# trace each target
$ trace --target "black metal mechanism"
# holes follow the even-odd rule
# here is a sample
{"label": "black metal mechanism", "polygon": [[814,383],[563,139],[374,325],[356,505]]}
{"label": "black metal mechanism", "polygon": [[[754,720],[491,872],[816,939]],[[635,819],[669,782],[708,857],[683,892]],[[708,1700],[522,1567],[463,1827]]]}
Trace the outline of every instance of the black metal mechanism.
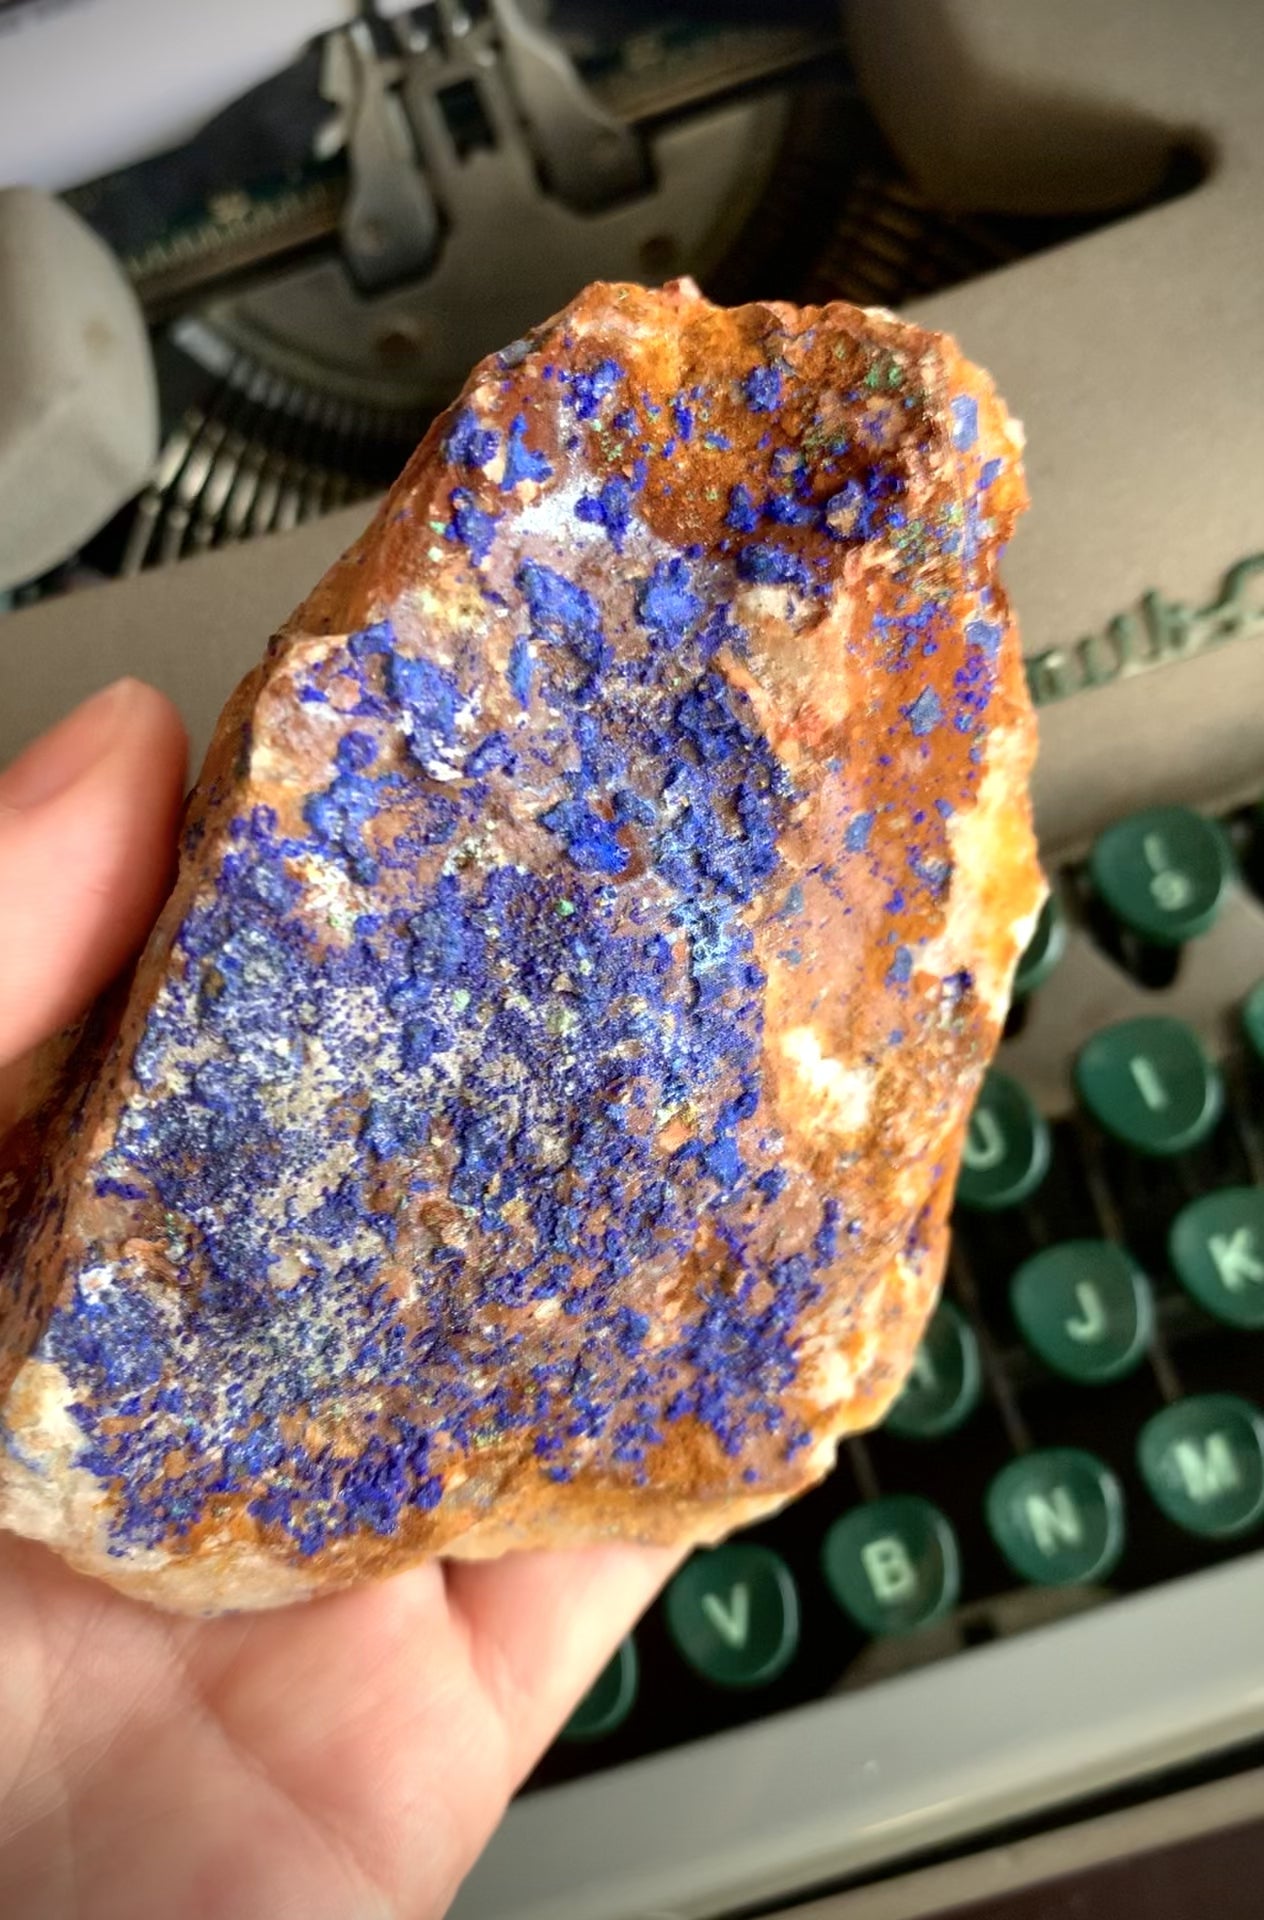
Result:
{"label": "black metal mechanism", "polygon": [[[166,439],[150,486],[92,545],[75,571],[128,572],[304,520],[385,485],[474,359],[517,335],[593,277],[663,280],[686,271],[724,301],[762,294],[897,305],[1058,241],[1092,222],[949,214],[905,177],[867,110],[848,60],[836,0],[695,0],[433,0],[401,10],[363,0],[360,15],[220,114],[185,146],[79,188],[68,198],[122,257],[153,327]],[[57,590],[64,574],[29,591]]]}

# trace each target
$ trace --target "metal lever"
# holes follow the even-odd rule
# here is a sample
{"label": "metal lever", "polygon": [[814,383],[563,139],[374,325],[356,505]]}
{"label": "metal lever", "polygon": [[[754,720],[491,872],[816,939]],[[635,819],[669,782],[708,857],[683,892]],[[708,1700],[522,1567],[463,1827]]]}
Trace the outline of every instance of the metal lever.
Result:
{"label": "metal lever", "polygon": [[527,20],[518,0],[491,0],[491,9],[499,34],[508,79],[549,188],[576,211],[593,212],[650,187],[651,177],[643,145],[634,131],[602,107],[585,85],[561,44]]}
{"label": "metal lever", "polygon": [[367,23],[362,19],[326,39],[322,94],[342,110],[351,186],[340,222],[343,252],[359,285],[366,291],[374,292],[426,274],[438,254],[441,224],[435,201],[417,160],[408,121],[390,82],[395,78],[376,51]]}

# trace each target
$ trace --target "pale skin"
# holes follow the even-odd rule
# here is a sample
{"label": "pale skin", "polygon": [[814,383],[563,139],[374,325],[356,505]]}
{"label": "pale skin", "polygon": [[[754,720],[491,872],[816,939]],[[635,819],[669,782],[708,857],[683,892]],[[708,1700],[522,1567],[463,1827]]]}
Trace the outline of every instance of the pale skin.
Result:
{"label": "pale skin", "polygon": [[[44,1920],[431,1920],[443,1914],[514,1789],[673,1564],[664,1551],[618,1547],[514,1557],[486,1565],[426,1565],[376,1585],[276,1612],[198,1622],[164,1614],[72,1573],[44,1547],[0,1534],[0,1913]],[[169,884],[185,758],[184,732],[170,702],[137,682],[121,682],[69,716],[0,775],[0,1124],[17,1110],[31,1050],[80,1012],[137,951]]]}

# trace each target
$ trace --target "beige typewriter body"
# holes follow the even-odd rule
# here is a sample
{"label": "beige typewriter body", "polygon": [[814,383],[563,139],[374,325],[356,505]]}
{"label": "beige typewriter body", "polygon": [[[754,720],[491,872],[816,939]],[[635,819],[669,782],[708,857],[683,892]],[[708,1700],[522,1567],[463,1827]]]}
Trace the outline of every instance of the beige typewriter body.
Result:
{"label": "beige typewriter body", "polygon": [[[1240,566],[1264,551],[1264,9],[1248,0],[1061,0],[1053,7],[999,0],[857,0],[850,14],[857,64],[888,132],[912,169],[968,200],[1003,152],[1028,143],[1015,192],[1039,193],[1042,138],[1066,151],[1065,129],[1083,118],[1081,158],[1091,180],[1098,120],[1164,125],[1207,152],[1209,177],[1192,193],[922,304],[913,317],[951,332],[988,368],[1026,429],[1032,506],[1006,568],[1042,710],[1037,820],[1049,864],[1079,856],[1095,832],[1121,813],[1164,800],[1216,810],[1264,796],[1264,566]],[[456,1920],[702,1920],[873,1875],[925,1850],[1264,1733],[1264,1554],[1256,1553],[1117,1605],[517,1803],[459,1899]],[[356,506],[298,530],[33,607],[0,621],[0,760],[90,691],[123,672],[150,678],[178,702],[200,754],[224,698],[274,628],[368,517]],[[1223,1011],[1264,975],[1264,907],[1244,892],[1171,990],[1143,995],[1079,935],[1018,1045],[1022,1075],[1051,1112],[1066,1100],[1067,1060],[1089,1029],[1162,1000],[1220,1050]],[[838,1894],[802,1910],[816,1920],[913,1915],[1017,1879],[973,1879],[958,1862],[956,1877]],[[1172,1819],[1231,1819],[1264,1806],[1259,1776],[1239,1775],[1232,1808],[1201,1802]],[[1122,1845],[1117,1829],[1094,1827],[1088,1850]]]}

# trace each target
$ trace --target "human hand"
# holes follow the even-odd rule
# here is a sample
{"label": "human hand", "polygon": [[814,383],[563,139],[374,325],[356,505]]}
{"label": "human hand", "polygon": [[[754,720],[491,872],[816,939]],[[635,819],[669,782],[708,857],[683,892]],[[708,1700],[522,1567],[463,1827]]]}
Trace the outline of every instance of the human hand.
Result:
{"label": "human hand", "polygon": [[[38,1544],[0,1536],[0,1914],[47,1920],[432,1920],[443,1913],[514,1788],[673,1563],[666,1551],[620,1547],[514,1556],[490,1564],[428,1564],[378,1584],[280,1611],[200,1622],[163,1614],[76,1574]],[[79,709],[0,774],[0,1121],[18,1110],[29,1050],[79,1013],[140,945],[169,881],[184,765],[184,735],[173,707],[153,689],[124,681]]]}

